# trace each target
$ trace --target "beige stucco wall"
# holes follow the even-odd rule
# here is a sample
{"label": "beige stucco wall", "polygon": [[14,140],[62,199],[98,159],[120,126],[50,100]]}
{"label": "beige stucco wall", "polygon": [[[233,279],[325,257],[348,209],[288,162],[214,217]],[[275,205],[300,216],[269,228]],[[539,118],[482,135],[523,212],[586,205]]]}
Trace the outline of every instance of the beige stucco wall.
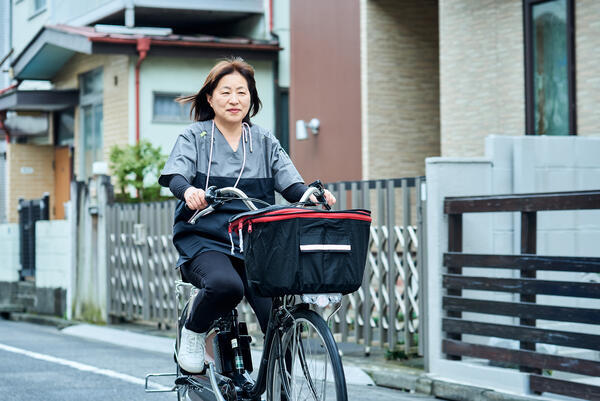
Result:
{"label": "beige stucco wall", "polygon": [[577,116],[578,136],[600,136],[600,118],[598,112],[600,101],[600,77],[599,72],[600,54],[598,50],[600,43],[600,2],[596,0],[576,0],[575,5],[575,19],[576,35],[575,40],[577,103]]}
{"label": "beige stucco wall", "polygon": [[[79,75],[99,67],[103,67],[103,138],[104,160],[108,162],[110,149],[113,145],[123,145],[128,143],[129,131],[129,66],[130,60],[128,56],[118,55],[91,55],[77,54],[71,58],[54,78],[53,83],[58,89],[79,88]],[[75,141],[76,147],[74,164],[75,174],[81,179],[80,153],[77,149],[81,149],[81,132],[80,128],[79,108],[75,110]]]}
{"label": "beige stucco wall", "polygon": [[482,156],[484,152],[484,138],[490,134],[509,135],[523,135],[525,123],[524,82],[524,38],[521,0],[440,0],[440,78],[441,156]]}
{"label": "beige stucco wall", "polygon": [[7,213],[9,222],[14,223],[18,222],[18,198],[31,199],[38,199],[42,197],[45,192],[50,193],[50,211],[54,206],[54,198],[52,194],[54,190],[54,171],[53,167],[54,153],[54,147],[50,145],[40,146],[41,145],[9,144],[7,148],[8,197]]}
{"label": "beige stucco wall", "polygon": [[438,53],[438,15],[437,0],[407,0],[400,2],[394,0],[366,1],[361,2],[361,73],[363,86],[362,116],[363,120],[363,179],[374,179],[423,175],[425,171],[424,160],[427,156],[439,156],[439,76]]}

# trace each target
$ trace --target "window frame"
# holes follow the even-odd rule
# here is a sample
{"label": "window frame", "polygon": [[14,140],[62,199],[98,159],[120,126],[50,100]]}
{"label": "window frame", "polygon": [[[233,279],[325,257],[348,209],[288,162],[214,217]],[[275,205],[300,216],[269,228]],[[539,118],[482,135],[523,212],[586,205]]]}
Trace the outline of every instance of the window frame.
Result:
{"label": "window frame", "polygon": [[36,17],[44,12],[48,9],[48,0],[45,0],[43,6],[36,9],[36,0],[31,0],[31,10],[32,10],[28,19],[30,20]]}
{"label": "window frame", "polygon": [[[290,154],[289,121],[290,111],[289,102],[290,96],[290,91],[288,87],[281,87],[277,86],[276,90],[275,113],[276,111],[275,132],[274,134],[280,142],[283,149],[289,154]],[[283,110],[282,100],[284,96],[287,96],[287,109]]]}
{"label": "window frame", "polygon": [[[526,108],[525,119],[525,135],[537,135],[535,126],[534,65],[534,47],[532,42],[533,38],[532,10],[533,6],[553,0],[523,0],[524,35],[525,69],[525,104]],[[567,68],[568,92],[569,136],[577,134],[576,97],[575,54],[575,19],[574,0],[566,0],[567,35],[566,39],[567,49]]]}
{"label": "window frame", "polygon": [[[185,118],[180,119],[160,117],[157,117],[155,113],[155,103],[157,95],[162,96],[170,96],[175,98],[192,95],[190,94],[176,92],[154,91],[152,93],[152,123],[184,123],[188,124],[194,121],[189,114],[183,113],[181,116]],[[186,106],[181,105],[182,109]]]}
{"label": "window frame", "polygon": [[[86,156],[86,141],[94,138],[95,130],[92,134],[92,138],[86,137],[84,108],[90,107],[92,114],[92,126],[95,126],[94,122],[96,117],[94,113],[96,106],[102,107],[102,126],[99,134],[102,141],[102,146],[99,154],[103,155],[105,146],[104,137],[104,128],[103,124],[104,118],[104,107],[103,103],[104,99],[104,70],[103,65],[84,72],[78,75],[80,98],[77,112],[79,121],[78,124],[79,133],[75,134],[77,146],[80,150],[79,165],[79,174],[84,180],[88,180],[92,175],[91,171],[88,172],[86,168],[87,161]],[[94,92],[84,93],[84,82],[86,78],[92,76],[101,81],[100,89]],[[103,157],[99,160],[92,160],[92,166],[94,161],[102,161]]]}

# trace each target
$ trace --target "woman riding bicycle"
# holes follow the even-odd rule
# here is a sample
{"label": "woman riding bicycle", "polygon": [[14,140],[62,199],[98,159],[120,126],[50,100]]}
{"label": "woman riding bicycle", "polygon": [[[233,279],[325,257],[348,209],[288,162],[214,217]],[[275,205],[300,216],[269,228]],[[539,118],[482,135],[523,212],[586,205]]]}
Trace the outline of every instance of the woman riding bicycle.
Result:
{"label": "woman riding bicycle", "polygon": [[[249,119],[257,114],[261,106],[254,78],[254,69],[239,57],[218,62],[210,71],[203,86],[197,94],[177,99],[183,103],[190,102],[194,121],[178,138],[159,179],[159,184],[169,188],[179,200],[175,213],[173,233],[173,242],[180,255],[177,265],[181,270],[182,278],[199,289],[188,318],[182,330],[177,359],[181,368],[191,373],[203,371],[206,333],[213,321],[231,311],[245,295],[256,314],[263,334],[267,327],[272,299],[255,296],[247,284],[243,256],[237,248],[232,252],[227,226],[230,216],[248,210],[241,201],[228,202],[193,225],[187,222],[195,211],[208,207],[204,193],[209,186],[239,188],[249,196],[273,204],[275,200],[274,191],[278,191],[288,202],[298,202],[307,188],[289,157],[276,138],[267,130],[251,123]],[[335,197],[327,189],[324,195],[329,206],[336,203]]]}

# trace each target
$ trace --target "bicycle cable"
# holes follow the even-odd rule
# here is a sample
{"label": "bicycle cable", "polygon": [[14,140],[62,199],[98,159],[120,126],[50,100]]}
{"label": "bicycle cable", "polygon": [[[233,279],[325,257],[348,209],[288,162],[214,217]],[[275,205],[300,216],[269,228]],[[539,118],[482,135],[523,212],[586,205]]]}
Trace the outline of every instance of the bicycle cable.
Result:
{"label": "bicycle cable", "polygon": [[250,201],[254,203],[257,202],[263,204],[267,206],[272,206],[271,204],[267,202],[260,199],[256,198],[249,197],[243,198],[224,196],[217,196],[213,199],[217,202],[227,202],[236,200],[243,201]]}

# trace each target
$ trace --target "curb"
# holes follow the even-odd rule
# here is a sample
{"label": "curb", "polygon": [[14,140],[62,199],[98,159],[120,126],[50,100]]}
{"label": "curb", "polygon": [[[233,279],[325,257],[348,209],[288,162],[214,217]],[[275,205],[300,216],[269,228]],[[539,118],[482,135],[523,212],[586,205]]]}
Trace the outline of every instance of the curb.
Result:
{"label": "curb", "polygon": [[548,398],[536,396],[524,396],[496,391],[492,389],[480,387],[454,382],[432,377],[425,373],[413,373],[400,368],[383,370],[372,368],[363,368],[364,371],[371,376],[376,385],[393,389],[418,393],[456,401],[536,401],[547,400]]}
{"label": "curb", "polygon": [[80,323],[72,321],[53,316],[41,315],[34,314],[28,313],[20,313],[10,312],[8,320],[25,322],[37,324],[41,325],[52,326],[62,329]]}

